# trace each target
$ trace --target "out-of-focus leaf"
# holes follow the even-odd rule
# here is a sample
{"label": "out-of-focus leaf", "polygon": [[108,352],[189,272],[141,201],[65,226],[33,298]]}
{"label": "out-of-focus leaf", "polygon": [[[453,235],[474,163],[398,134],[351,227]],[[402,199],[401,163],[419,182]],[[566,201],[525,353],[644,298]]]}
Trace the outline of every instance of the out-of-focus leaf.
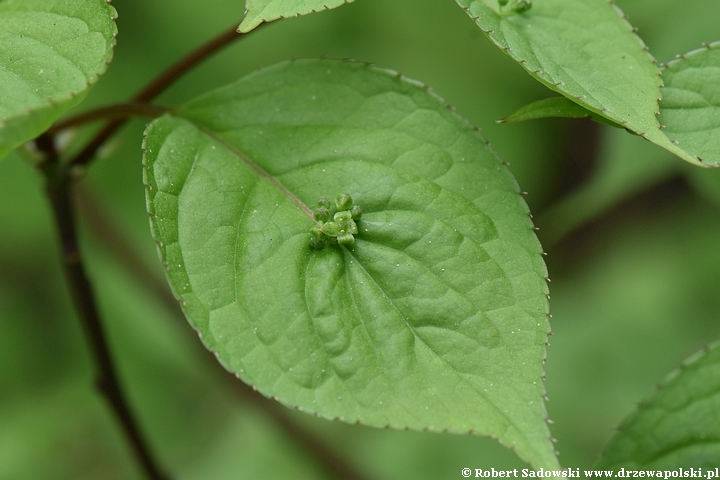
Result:
{"label": "out-of-focus leaf", "polygon": [[304,15],[338,7],[346,3],[351,3],[355,0],[246,0],[246,15],[238,28],[238,31],[244,33],[251,31],[263,22],[270,22],[281,18]]}
{"label": "out-of-focus leaf", "polygon": [[[551,250],[561,239],[639,192],[667,179],[678,172],[684,164],[678,163],[671,155],[618,129],[604,129],[602,139],[603,148],[598,167],[587,181],[539,214],[536,223],[540,228],[540,237],[546,249]],[[690,168],[691,173],[704,174],[713,174],[716,170]]]}
{"label": "out-of-focus leaf", "polygon": [[703,196],[707,200],[720,207],[720,171],[715,169],[711,170],[706,170],[692,169],[684,173],[686,177],[694,188],[696,192]]}
{"label": "out-of-focus leaf", "polygon": [[664,126],[666,135],[684,149],[706,163],[720,163],[720,41],[681,56],[668,63],[662,71],[664,86],[662,92],[663,98],[660,104],[659,122]]}
{"label": "out-of-focus leaf", "polygon": [[111,60],[117,31],[114,20],[117,16],[115,10],[105,0],[4,0],[0,4],[0,157],[6,156],[9,152],[43,132],[60,116],[81,101],[89,89],[105,71]]}
{"label": "out-of-focus leaf", "polygon": [[[547,332],[546,270],[517,184],[482,136],[422,85],[387,71],[347,62],[299,61],[271,67],[193,101],[149,125],[145,145],[147,200],[154,234],[173,289],[192,325],[227,368],[268,396],[320,416],[381,427],[422,429],[493,436],[536,467],[558,468],[545,419],[542,378]],[[310,248],[313,206],[321,196],[347,192],[364,209],[353,244]]]}
{"label": "out-of-focus leaf", "polygon": [[590,110],[615,122],[696,165],[708,166],[675,144],[663,133],[656,117],[660,95],[660,72],[645,46],[616,6],[607,0],[537,0],[530,10],[518,14],[508,9],[514,2],[505,7],[500,7],[495,0],[457,0],[489,38],[540,82]]}
{"label": "out-of-focus leaf", "polygon": [[581,118],[590,118],[595,121],[619,128],[623,127],[579,105],[566,97],[553,97],[536,101],[522,107],[498,122],[499,123],[511,123],[550,117]]}
{"label": "out-of-focus leaf", "polygon": [[717,413],[720,409],[720,344],[716,343],[688,359],[659,386],[657,391],[626,420],[607,448],[598,465],[600,469],[662,470],[682,468],[715,469],[720,463],[720,418]]}

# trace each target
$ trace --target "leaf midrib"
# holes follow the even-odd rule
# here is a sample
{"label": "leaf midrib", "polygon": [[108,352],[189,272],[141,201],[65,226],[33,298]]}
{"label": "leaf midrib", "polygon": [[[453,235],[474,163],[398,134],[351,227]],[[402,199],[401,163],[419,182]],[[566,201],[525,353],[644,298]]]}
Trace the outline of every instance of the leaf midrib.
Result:
{"label": "leaf midrib", "polygon": [[273,175],[263,168],[234,146],[208,128],[186,117],[179,116],[177,117],[190,123],[201,132],[220,144],[236,157],[240,161],[252,169],[253,171],[266,180],[276,188],[312,220],[314,220],[313,211],[291,191]]}
{"label": "leaf midrib", "polygon": [[[353,258],[359,267],[388,301],[406,325],[416,339],[420,341],[445,365],[464,383],[466,384],[481,397],[485,399],[496,411],[503,418],[517,431],[522,431],[517,424],[490,399],[485,393],[481,391],[460,372],[455,367],[451,365],[426,342],[415,330],[410,324],[405,316],[396,305],[392,298],[389,297],[375,279],[365,268],[359,260],[352,253],[349,249],[343,247],[344,252],[348,255]],[[349,288],[353,295],[353,304],[357,303],[353,288]],[[436,397],[444,406],[444,402],[435,394]],[[345,262],[347,276],[347,266],[349,262]],[[452,409],[447,410],[452,412]],[[363,322],[363,329],[365,327]]]}

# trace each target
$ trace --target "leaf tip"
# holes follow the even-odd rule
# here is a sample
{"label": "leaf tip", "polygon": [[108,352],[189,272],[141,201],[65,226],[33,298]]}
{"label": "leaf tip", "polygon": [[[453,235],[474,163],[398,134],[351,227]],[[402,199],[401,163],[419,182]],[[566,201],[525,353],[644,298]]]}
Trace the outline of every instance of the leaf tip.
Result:
{"label": "leaf tip", "polygon": [[263,21],[263,20],[256,16],[252,17],[248,16],[249,11],[247,9],[245,12],[245,16],[241,22],[236,30],[239,34],[244,34],[248,33],[259,26]]}

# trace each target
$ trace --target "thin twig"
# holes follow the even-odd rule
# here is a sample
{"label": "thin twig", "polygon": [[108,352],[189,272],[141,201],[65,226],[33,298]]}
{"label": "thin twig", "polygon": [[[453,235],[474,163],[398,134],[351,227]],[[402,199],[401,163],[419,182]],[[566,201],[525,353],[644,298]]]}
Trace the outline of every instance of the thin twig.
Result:
{"label": "thin twig", "polygon": [[[290,437],[296,441],[320,466],[339,479],[350,480],[362,480],[366,478],[356,467],[334,451],[316,434],[293,419],[288,409],[278,403],[263,396],[238,379],[231,373],[224,369],[211,352],[202,347],[190,328],[181,328],[187,334],[193,334],[193,343],[215,372],[224,379],[227,385],[231,386],[242,400],[252,404],[280,425]],[[78,194],[78,202],[79,210],[92,234],[114,253],[114,256],[145,290],[152,293],[153,297],[159,300],[183,325],[187,326],[178,302],[173,296],[165,280],[159,276],[142,260],[122,229],[112,221],[113,216],[104,211],[100,203],[93,198],[92,193],[85,189],[79,189]]]}
{"label": "thin twig", "polygon": [[[237,26],[233,26],[186,56],[181,59],[163,72],[132,98],[132,103],[148,103],[189,70],[233,41],[244,36],[236,31]],[[93,159],[98,149],[126,122],[127,118],[109,121],[70,162],[71,165],[85,165]]]}
{"label": "thin twig", "polygon": [[[59,233],[64,269],[75,307],[82,322],[99,370],[97,385],[112,407],[133,448],[134,453],[146,474],[151,480],[162,480],[166,479],[153,459],[121,389],[102,325],[92,286],[85,271],[78,246],[72,196],[73,188],[72,173],[77,166],[85,165],[95,156],[98,149],[132,116],[157,116],[166,110],[146,104],[193,67],[240,36],[233,27],[180,60],[152,81],[128,103],[100,108],[62,122],[38,137],[35,142],[44,159],[38,165],[46,179],[47,192]],[[55,134],[62,129],[96,120],[101,117],[118,117],[106,124],[75,157],[66,163],[60,161],[54,138]]]}
{"label": "thin twig", "polygon": [[93,109],[68,118],[53,125],[45,134],[53,136],[62,131],[71,128],[95,121],[102,120],[126,120],[132,117],[137,117],[156,118],[167,112],[169,108],[146,103],[129,102],[109,105]]}
{"label": "thin twig", "polygon": [[41,136],[36,142],[38,149],[45,154],[46,160],[43,164],[43,172],[46,178],[47,192],[58,231],[65,275],[76,310],[85,330],[98,369],[97,386],[110,405],[130,442],[136,457],[149,479],[156,480],[168,479],[161,472],[150,453],[148,446],[136,423],[119,383],[99,314],[93,290],[84,268],[78,246],[75,219],[72,203],[71,178],[70,171],[58,161],[59,156],[50,136]]}

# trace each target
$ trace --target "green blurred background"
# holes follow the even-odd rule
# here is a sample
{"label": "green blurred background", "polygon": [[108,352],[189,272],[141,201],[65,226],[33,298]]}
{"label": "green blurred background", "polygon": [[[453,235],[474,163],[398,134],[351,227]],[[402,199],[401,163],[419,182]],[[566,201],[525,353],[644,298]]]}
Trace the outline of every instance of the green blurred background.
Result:
{"label": "green blurred background", "polygon": [[[720,297],[717,293],[720,252],[712,246],[720,237],[720,172],[694,168],[635,136],[585,121],[551,120],[500,126],[494,122],[528,102],[551,95],[489,41],[453,1],[358,0],[335,10],[271,23],[224,51],[182,79],[158,100],[172,106],[257,69],[293,57],[353,58],[395,70],[426,83],[481,129],[511,166],[540,228],[539,236],[549,254],[553,335],[546,367],[551,427],[563,466],[589,468],[624,416],[680,361],[720,335]],[[112,142],[82,182],[82,244],[124,384],[161,463],[178,479],[310,479],[331,478],[277,422],[242,396],[210,362],[196,337],[160,286],[163,276],[148,226],[141,175],[142,121],[134,121]],[[0,165],[0,479],[129,479],[142,478],[107,407],[92,388],[94,369],[60,272],[57,242],[39,174],[15,154]],[[244,7],[242,0],[213,0],[202,5],[192,0],[148,1],[114,0],[120,30],[114,62],[80,109],[126,99],[166,66],[222,30],[239,23]],[[330,422],[288,410],[295,421],[316,432],[367,476],[380,479],[458,479],[462,468],[524,468],[523,462],[491,440],[477,437],[379,430]],[[720,37],[718,0],[617,0],[660,63]],[[133,266],[123,248],[134,252],[141,266]]]}

